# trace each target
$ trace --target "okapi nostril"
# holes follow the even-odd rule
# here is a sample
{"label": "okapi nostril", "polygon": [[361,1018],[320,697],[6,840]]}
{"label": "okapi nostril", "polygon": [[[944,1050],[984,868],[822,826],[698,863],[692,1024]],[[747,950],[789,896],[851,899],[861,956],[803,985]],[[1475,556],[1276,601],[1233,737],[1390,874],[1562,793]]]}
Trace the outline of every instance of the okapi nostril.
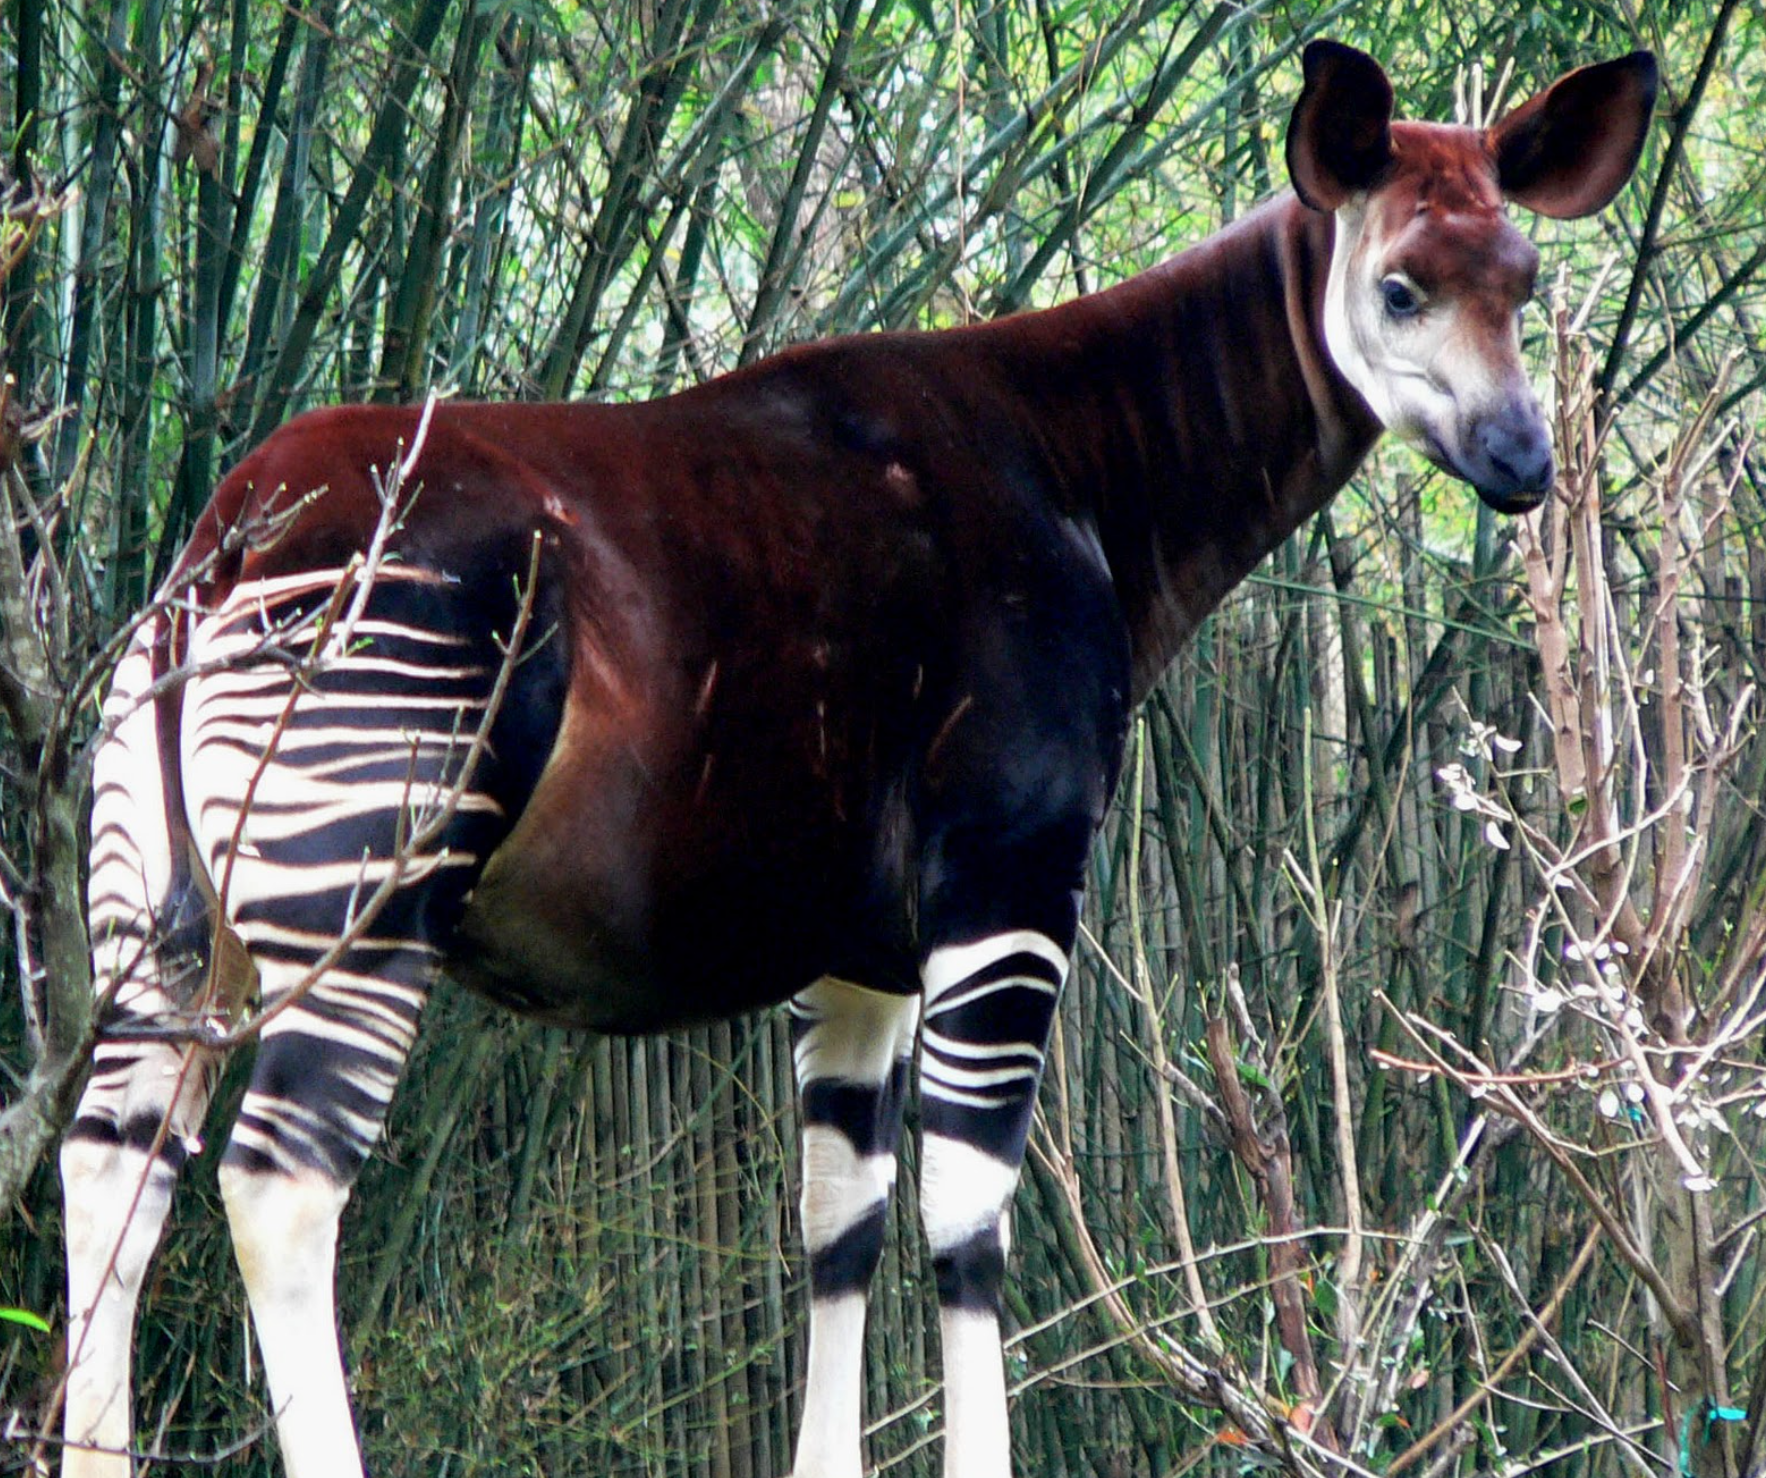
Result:
{"label": "okapi nostril", "polygon": [[1542,426],[1529,422],[1518,426],[1498,420],[1489,420],[1478,428],[1475,443],[1494,475],[1493,481],[1514,492],[1542,492],[1549,488],[1555,474],[1551,443]]}

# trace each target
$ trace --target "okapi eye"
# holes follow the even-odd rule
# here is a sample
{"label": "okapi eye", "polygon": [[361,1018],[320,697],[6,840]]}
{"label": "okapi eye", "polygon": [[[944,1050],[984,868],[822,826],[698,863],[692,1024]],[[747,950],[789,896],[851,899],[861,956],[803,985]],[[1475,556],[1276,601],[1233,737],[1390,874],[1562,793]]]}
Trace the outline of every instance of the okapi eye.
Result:
{"label": "okapi eye", "polygon": [[1415,315],[1421,309],[1421,301],[1416,292],[1409,284],[1399,277],[1391,276],[1382,280],[1380,288],[1385,308],[1390,315],[1397,318],[1407,318]]}

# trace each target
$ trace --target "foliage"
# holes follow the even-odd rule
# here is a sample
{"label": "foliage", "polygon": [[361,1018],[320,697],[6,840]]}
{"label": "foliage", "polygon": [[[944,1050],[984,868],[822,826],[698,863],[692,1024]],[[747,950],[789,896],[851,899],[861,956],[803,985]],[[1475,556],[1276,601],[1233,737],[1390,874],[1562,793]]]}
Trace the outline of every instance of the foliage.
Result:
{"label": "foliage", "polygon": [[[1766,15],[1737,1],[1395,4],[894,0],[729,5],[710,0],[385,0],[369,5],[16,0],[0,20],[8,159],[0,572],[0,882],[11,918],[0,1024],[11,1214],[0,1270],[0,1400],[30,1427],[53,1403],[55,1354],[21,1311],[60,1318],[58,1208],[44,1154],[85,1050],[90,1014],[77,907],[83,764],[108,655],[222,470],[294,409],[331,400],[666,393],[798,338],[886,326],[945,326],[1102,286],[1188,245],[1282,182],[1281,133],[1304,39],[1327,30],[1384,58],[1408,114],[1437,118],[1641,44],[1662,55],[1668,90],[1637,183],[1598,221],[1536,227],[1549,277],[1524,327],[1555,390],[1566,499],[1520,534],[1395,448],[1210,621],[1145,710],[1096,867],[1087,925],[1018,1208],[1012,1289],[1020,1469],[1053,1475],[1227,1474],[1334,1436],[1368,1472],[1746,1475],[1766,1468],[1759,1235],[1766,1118],[1759,1024],[1766,983],[1766,763],[1758,700],[1766,649],[1766,502],[1758,451],[1766,303]],[[444,989],[345,1226],[342,1298],[371,1464],[379,1473],[784,1473],[802,1357],[785,1027],[770,1016],[648,1042],[584,1041],[497,1019]],[[145,1303],[140,1430],[157,1448],[240,1474],[275,1471],[237,1279],[219,1228],[212,1145],[192,1170]],[[914,1215],[911,1151],[871,1328],[872,1462],[891,1475],[934,1470],[936,1329]]]}

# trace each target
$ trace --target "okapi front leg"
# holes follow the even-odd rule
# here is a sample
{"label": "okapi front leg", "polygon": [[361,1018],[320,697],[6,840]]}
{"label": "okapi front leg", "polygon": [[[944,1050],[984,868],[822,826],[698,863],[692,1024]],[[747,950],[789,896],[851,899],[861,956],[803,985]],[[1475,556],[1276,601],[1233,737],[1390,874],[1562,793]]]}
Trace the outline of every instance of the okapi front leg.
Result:
{"label": "okapi front leg", "polygon": [[862,1359],[868,1292],[882,1247],[888,1199],[895,1180],[902,1103],[912,1056],[919,999],[878,992],[828,978],[800,993],[792,1002],[794,1056],[802,1110],[802,1219],[811,1283],[808,1375],[794,1471],[796,1478],[858,1478],[861,1473]]}
{"label": "okapi front leg", "polygon": [[1010,1478],[1010,1448],[999,1318],[1004,1265],[1009,1243],[1009,1208],[1021,1165],[1049,1030],[1068,964],[1063,945],[1038,931],[1006,931],[976,941],[932,950],[924,967],[924,1020],[921,1039],[922,1147],[922,1214],[934,1264],[939,1302],[946,1406],[945,1478]]}

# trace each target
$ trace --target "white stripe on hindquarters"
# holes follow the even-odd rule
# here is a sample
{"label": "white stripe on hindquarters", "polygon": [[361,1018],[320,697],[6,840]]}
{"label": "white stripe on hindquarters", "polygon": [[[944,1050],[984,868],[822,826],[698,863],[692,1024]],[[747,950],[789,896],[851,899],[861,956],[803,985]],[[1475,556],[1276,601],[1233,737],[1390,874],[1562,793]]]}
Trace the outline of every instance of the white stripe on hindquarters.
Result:
{"label": "white stripe on hindquarters", "polygon": [[163,622],[158,617],[142,626],[118,667],[101,713],[110,731],[94,758],[88,908],[97,990],[113,992],[117,1009],[144,1013],[165,1010],[175,1004],[159,990],[151,936],[156,914],[167,904],[175,869],[167,817],[168,800],[162,766],[157,707],[150,697],[155,680],[154,650]]}

